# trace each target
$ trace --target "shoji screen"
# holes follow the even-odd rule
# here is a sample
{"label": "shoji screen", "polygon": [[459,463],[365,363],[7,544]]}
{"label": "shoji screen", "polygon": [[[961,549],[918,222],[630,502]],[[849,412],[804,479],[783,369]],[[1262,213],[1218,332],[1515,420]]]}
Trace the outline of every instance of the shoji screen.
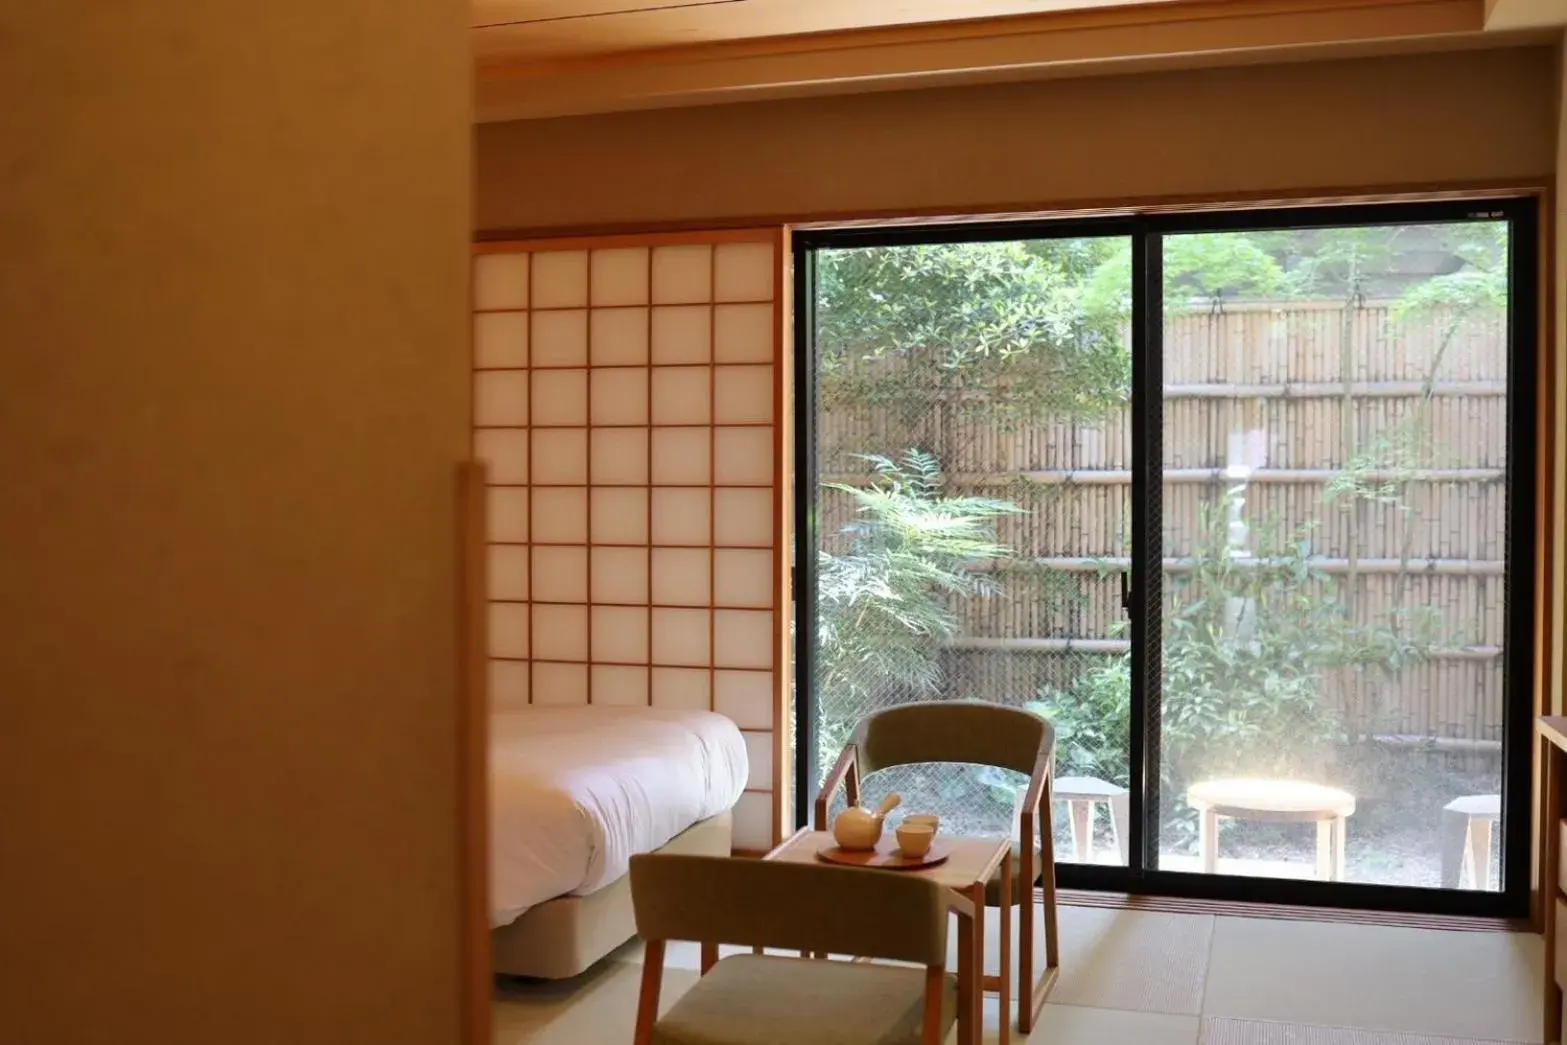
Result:
{"label": "shoji screen", "polygon": [[787,564],[783,537],[787,487],[782,233],[764,231],[482,245],[475,257],[475,452],[489,464],[490,673],[493,706],[598,704],[711,709],[730,717],[745,733],[752,762],[748,788],[736,811],[735,847],[763,850],[779,837],[786,780]]}

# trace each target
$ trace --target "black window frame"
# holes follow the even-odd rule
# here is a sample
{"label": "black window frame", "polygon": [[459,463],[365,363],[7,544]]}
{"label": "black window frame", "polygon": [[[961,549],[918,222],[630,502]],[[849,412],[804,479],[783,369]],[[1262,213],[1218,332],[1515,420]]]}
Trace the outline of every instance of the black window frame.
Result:
{"label": "black window frame", "polygon": [[[999,220],[797,230],[792,233],[794,386],[795,825],[807,825],[820,767],[816,764],[814,643],[816,614],[814,562],[819,540],[816,494],[819,480],[816,440],[815,256],[819,249],[1123,236],[1131,238],[1133,281],[1131,333],[1133,364],[1131,527],[1132,718],[1130,771],[1133,809],[1127,866],[1057,864],[1061,887],[1203,899],[1491,917],[1527,917],[1531,871],[1532,720],[1535,713],[1536,513],[1540,432],[1536,399],[1541,330],[1538,197],[1520,194],[1503,198],[1236,208],[1082,218]],[[1162,237],[1181,233],[1276,230],[1457,222],[1505,219],[1509,225],[1506,588],[1504,653],[1502,887],[1496,891],[1264,878],[1148,869],[1149,842],[1157,833],[1160,720],[1161,653],[1162,463]]]}

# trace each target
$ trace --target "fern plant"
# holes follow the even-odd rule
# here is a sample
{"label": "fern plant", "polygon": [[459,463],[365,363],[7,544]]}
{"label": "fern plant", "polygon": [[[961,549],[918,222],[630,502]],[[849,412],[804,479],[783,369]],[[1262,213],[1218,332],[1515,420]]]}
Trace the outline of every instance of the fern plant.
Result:
{"label": "fern plant", "polygon": [[843,554],[818,552],[818,683],[820,696],[819,747],[825,766],[831,762],[860,717],[883,706],[940,695],[943,689],[940,647],[959,630],[954,600],[996,592],[998,583],[984,566],[1011,554],[995,537],[995,519],[1021,511],[1010,502],[971,496],[943,496],[943,477],[936,457],[911,448],[900,460],[879,456],[862,457],[873,468],[873,481],[866,487],[825,484],[853,498],[857,517],[844,530],[849,549]]}

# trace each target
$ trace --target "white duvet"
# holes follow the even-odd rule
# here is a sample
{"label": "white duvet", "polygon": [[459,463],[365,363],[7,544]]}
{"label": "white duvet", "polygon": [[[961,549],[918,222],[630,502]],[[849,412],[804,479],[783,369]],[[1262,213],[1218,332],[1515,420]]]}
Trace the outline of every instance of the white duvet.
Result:
{"label": "white duvet", "polygon": [[631,856],[658,848],[696,822],[733,808],[743,790],[749,772],[742,734],[729,719],[711,712],[645,708],[536,706],[492,713],[490,751],[491,926],[506,925],[536,904],[567,894],[587,895],[627,874]]}

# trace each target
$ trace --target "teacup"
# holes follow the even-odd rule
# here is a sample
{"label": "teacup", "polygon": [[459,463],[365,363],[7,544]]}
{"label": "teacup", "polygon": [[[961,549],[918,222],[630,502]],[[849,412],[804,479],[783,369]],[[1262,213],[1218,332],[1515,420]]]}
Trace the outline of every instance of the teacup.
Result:
{"label": "teacup", "polygon": [[932,846],[935,835],[935,828],[926,823],[911,824],[906,821],[898,827],[896,832],[900,853],[906,857],[917,859],[926,855]]}
{"label": "teacup", "polygon": [[939,817],[934,814],[912,814],[904,817],[901,822],[901,826],[924,826],[929,828],[933,839],[939,828]]}

